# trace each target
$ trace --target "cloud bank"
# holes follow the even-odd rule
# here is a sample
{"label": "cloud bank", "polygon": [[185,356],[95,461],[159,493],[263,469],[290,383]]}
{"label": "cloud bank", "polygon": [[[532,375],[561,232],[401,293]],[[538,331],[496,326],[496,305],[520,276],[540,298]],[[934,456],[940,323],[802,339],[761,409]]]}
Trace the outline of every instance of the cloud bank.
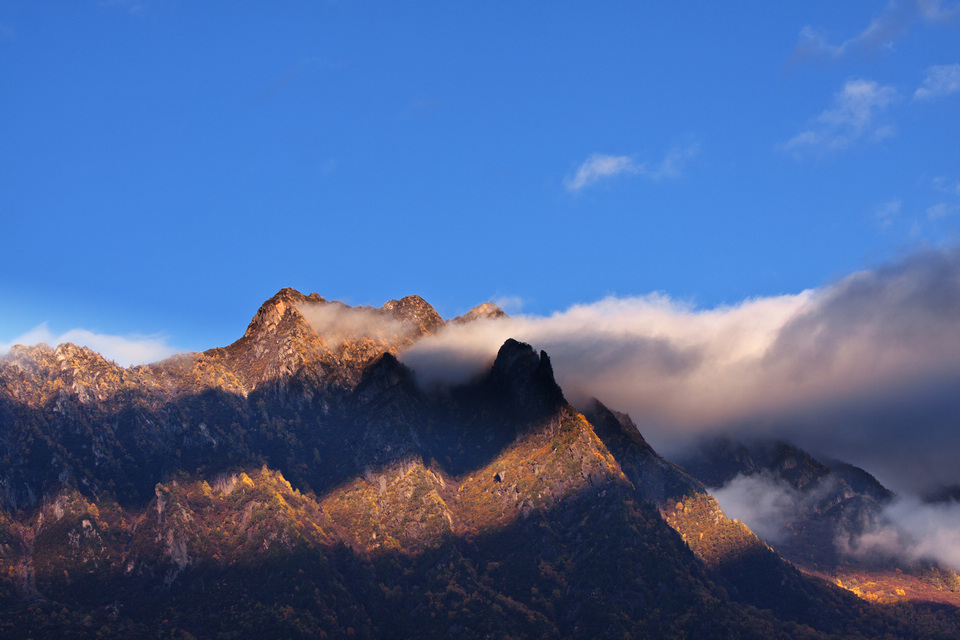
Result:
{"label": "cloud bank", "polygon": [[628,298],[609,298],[544,317],[524,316],[447,327],[438,335],[422,339],[401,355],[427,387],[438,382],[463,382],[485,370],[506,338],[513,336],[549,353],[564,393],[575,403],[593,396],[616,409],[629,411],[653,446],[668,453],[682,449],[699,435],[715,431],[779,435],[813,451],[823,450],[866,468],[893,487],[960,481],[954,454],[960,449],[960,294],[960,250],[922,252],[877,269],[856,273],[828,286],[791,295],[752,299],[738,305],[702,310],[658,294]]}
{"label": "cloud bank", "polygon": [[162,336],[143,336],[135,335],[121,336],[97,333],[77,327],[59,335],[52,333],[45,322],[8,343],[0,343],[0,356],[5,355],[13,345],[34,345],[42,343],[56,345],[68,342],[87,347],[99,353],[105,358],[125,367],[158,361],[173,355],[180,351],[166,343],[166,338]]}

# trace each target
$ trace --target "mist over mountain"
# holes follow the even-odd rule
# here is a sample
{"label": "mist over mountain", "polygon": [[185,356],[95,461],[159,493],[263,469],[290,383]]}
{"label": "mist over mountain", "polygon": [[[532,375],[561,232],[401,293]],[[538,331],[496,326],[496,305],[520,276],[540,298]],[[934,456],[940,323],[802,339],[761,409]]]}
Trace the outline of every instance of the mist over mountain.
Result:
{"label": "mist over mountain", "polygon": [[952,462],[960,442],[960,310],[960,250],[948,249],[915,254],[873,270],[855,273],[821,289],[777,297],[748,300],[736,306],[702,310],[661,295],[625,299],[611,298],[544,317],[498,318],[448,326],[402,352],[401,357],[427,386],[435,380],[464,381],[484,369],[505,337],[517,337],[551,353],[561,385],[575,402],[594,396],[629,413],[658,450],[679,454],[699,435],[714,433],[785,438],[811,451],[823,451],[868,469],[892,488],[921,492],[933,487],[960,482],[960,468]]}
{"label": "mist over mountain", "polygon": [[[960,637],[960,583],[946,565],[904,565],[899,577],[866,595],[843,586],[837,557],[816,555],[808,536],[762,540],[741,520],[730,520],[699,477],[663,457],[634,420],[566,379],[585,381],[606,355],[617,374],[638,357],[654,383],[662,370],[679,376],[718,354],[719,335],[740,336],[739,353],[755,358],[773,339],[751,346],[741,308],[706,318],[691,311],[681,315],[666,302],[643,301],[644,312],[716,334],[680,351],[677,337],[637,340],[619,314],[600,322],[594,308],[571,312],[581,327],[594,326],[578,347],[562,316],[541,321],[556,331],[535,342],[507,335],[489,356],[455,346],[477,344],[463,337],[537,325],[537,321],[507,318],[496,305],[485,304],[447,323],[418,295],[390,301],[378,308],[354,307],[284,288],[260,306],[243,335],[230,345],[126,369],[78,345],[15,347],[0,362],[0,561],[0,628],[6,637],[450,637],[829,638],[857,632],[864,637]],[[883,487],[838,464],[845,479],[819,502],[847,505]],[[622,334],[636,342],[618,362],[613,337]],[[703,425],[693,424],[673,437],[695,437]],[[810,553],[812,569],[798,569]]]}
{"label": "mist over mountain", "polygon": [[949,488],[942,490],[936,498],[892,493],[867,471],[835,459],[820,460],[787,442],[763,439],[744,442],[723,438],[712,438],[703,441],[679,460],[685,470],[704,483],[730,517],[741,519],[796,565],[836,576],[858,575],[873,578],[887,573],[926,572],[941,581],[941,572],[953,584],[956,570],[960,570],[960,509]]}

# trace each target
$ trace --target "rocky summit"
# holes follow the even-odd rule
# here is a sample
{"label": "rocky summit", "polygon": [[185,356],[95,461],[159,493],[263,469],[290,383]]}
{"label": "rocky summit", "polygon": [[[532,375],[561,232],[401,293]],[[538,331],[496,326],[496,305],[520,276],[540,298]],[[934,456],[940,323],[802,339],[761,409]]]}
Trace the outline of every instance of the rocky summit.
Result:
{"label": "rocky summit", "polygon": [[[228,346],[121,369],[83,346],[16,347],[0,361],[0,634],[5,638],[947,638],[960,637],[960,620],[954,607],[872,602],[795,567],[742,523],[728,519],[701,482],[652,450],[630,418],[597,402],[579,410],[568,403],[556,381],[548,354],[516,340],[506,340],[487,374],[467,384],[423,389],[397,355],[423,337],[442,332],[447,323],[417,295],[391,301],[378,308],[354,307],[284,288],[259,308],[242,337]],[[504,312],[488,302],[450,322],[496,322]],[[697,468],[702,479],[723,471],[715,461]]]}

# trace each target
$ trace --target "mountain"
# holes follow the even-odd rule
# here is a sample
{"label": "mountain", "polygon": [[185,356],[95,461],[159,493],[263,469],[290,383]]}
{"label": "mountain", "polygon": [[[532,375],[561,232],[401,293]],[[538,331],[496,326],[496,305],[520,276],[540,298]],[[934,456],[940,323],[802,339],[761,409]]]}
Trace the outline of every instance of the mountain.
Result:
{"label": "mountain", "polygon": [[[728,519],[701,482],[651,449],[629,417],[595,402],[583,413],[569,404],[556,382],[549,355],[517,340],[506,340],[486,374],[468,384],[422,389],[399,357],[405,347],[444,330],[446,323],[427,302],[414,295],[375,308],[354,307],[284,288],[260,307],[243,336],[231,345],[126,370],[77,345],[15,347],[0,363],[0,629],[3,637],[128,638],[340,637],[589,638],[632,637],[701,638],[960,637],[958,611],[906,603],[883,607],[796,569],[742,523]],[[488,303],[451,322],[494,322],[503,312]]]}
{"label": "mountain", "polygon": [[[735,441],[728,438],[714,438],[703,442],[679,461],[684,469],[718,495],[729,493],[759,503],[772,502],[772,523],[765,523],[763,509],[751,515],[778,553],[805,571],[826,577],[870,599],[879,600],[900,596],[960,605],[960,579],[953,570],[928,559],[910,559],[861,543],[862,539],[875,540],[882,537],[905,536],[885,515],[896,496],[868,472],[853,465],[832,459],[819,460],[806,451],[786,442],[774,440]],[[950,499],[949,489],[938,495],[941,501]]]}

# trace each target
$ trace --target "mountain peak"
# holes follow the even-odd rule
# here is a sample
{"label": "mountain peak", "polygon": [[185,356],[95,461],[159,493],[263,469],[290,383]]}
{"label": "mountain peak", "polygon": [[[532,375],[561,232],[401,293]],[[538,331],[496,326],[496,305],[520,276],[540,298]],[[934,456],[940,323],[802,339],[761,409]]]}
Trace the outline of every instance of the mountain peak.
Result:
{"label": "mountain peak", "polygon": [[413,328],[414,337],[419,337],[429,333],[433,333],[445,324],[442,318],[431,305],[418,295],[410,295],[397,300],[391,300],[384,304],[382,309],[391,312],[395,318]]}
{"label": "mountain peak", "polygon": [[555,379],[551,362],[545,351],[536,352],[531,345],[510,338],[501,346],[490,374],[490,379],[493,384],[506,390],[510,398],[522,405],[530,405],[551,408],[557,408],[565,402],[562,391]]}
{"label": "mountain peak", "polygon": [[216,358],[226,357],[227,366],[238,378],[248,391],[260,385],[263,381],[288,375],[298,370],[304,362],[313,359],[322,347],[322,342],[312,329],[309,322],[299,308],[306,303],[325,303],[325,299],[314,292],[307,296],[292,288],[284,288],[262,304],[250,322],[243,336],[226,348],[215,348],[204,352],[205,356]]}
{"label": "mountain peak", "polygon": [[463,324],[482,319],[493,319],[507,317],[507,314],[496,304],[492,302],[485,302],[473,308],[465,314],[454,318],[451,322],[458,324]]}
{"label": "mountain peak", "polygon": [[310,302],[318,303],[325,302],[324,298],[315,293],[305,295],[292,288],[282,288],[280,291],[263,303],[249,324],[243,337],[247,337],[263,333],[275,333],[285,317],[289,316],[303,320],[303,316],[298,309],[300,305]]}

